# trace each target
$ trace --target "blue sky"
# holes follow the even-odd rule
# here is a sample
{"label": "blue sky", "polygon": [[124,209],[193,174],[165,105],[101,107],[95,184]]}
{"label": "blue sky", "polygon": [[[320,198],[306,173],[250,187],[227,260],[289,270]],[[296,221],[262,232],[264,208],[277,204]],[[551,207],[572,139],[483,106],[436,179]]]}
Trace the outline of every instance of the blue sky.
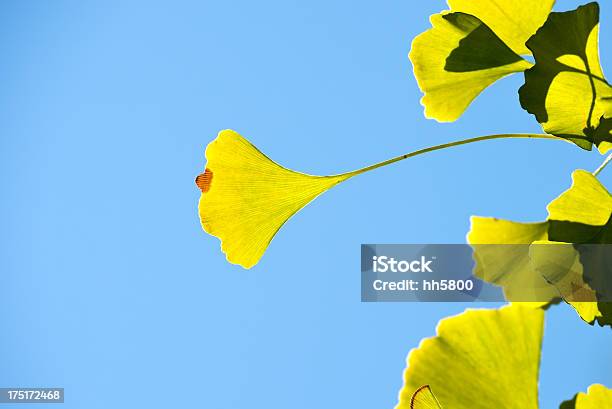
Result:
{"label": "blue sky", "polygon": [[[222,128],[236,129],[279,163],[307,173],[326,174],[349,170],[424,146],[490,133],[539,132],[539,124],[517,104],[521,75],[505,79],[484,92],[457,123],[441,124],[425,119],[407,55],[412,37],[428,27],[428,16],[445,8],[443,1],[416,2],[308,1],[178,1],[169,2],[5,1],[0,7],[0,82],[0,177],[3,195],[0,204],[0,321],[2,325],[0,386],[60,386],[66,388],[66,408],[200,407],[205,408],[390,408],[395,405],[407,353],[423,337],[433,336],[438,319],[463,311],[465,304],[366,304],[360,302],[359,252],[361,243],[463,243],[471,214],[532,221],[546,217],[545,204],[569,186],[572,169],[594,170],[603,158],[557,141],[495,141],[434,153],[360,176],[325,194],[294,218],[280,232],[259,265],[248,271],[226,263],[217,240],[201,231],[196,210],[199,193],[192,180],[204,167],[204,148]],[[540,393],[543,408],[552,408],[595,381],[612,386],[610,331],[583,324],[565,304],[548,313],[542,363]],[[602,4],[601,51],[604,70],[612,65],[612,7]],[[612,187],[612,170],[605,170],[600,180]],[[570,9],[579,2],[560,1],[560,9]]]}

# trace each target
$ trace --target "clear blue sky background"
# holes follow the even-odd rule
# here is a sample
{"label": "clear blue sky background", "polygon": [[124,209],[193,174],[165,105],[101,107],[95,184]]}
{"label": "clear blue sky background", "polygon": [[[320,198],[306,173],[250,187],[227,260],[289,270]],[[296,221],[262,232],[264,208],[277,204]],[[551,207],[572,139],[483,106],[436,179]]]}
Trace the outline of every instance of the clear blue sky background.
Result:
{"label": "clear blue sky background", "polygon": [[[284,227],[259,265],[249,272],[227,263],[217,240],[201,231],[196,210],[199,193],[192,180],[204,167],[204,148],[222,128],[235,128],[281,164],[310,173],[325,174],[349,170],[427,145],[491,133],[540,131],[534,119],[520,108],[516,91],[523,76],[508,78],[486,91],[457,123],[442,125],[424,118],[407,54],[413,37],[428,27],[428,16],[445,8],[443,1],[276,1],[176,1],[4,1],[0,7],[0,181],[0,325],[0,386],[65,386],[67,408],[392,408],[396,402],[407,353],[424,337],[433,336],[438,318],[462,312],[465,304],[360,304],[359,243],[463,243],[472,213],[534,222],[546,217],[545,204],[569,186],[572,169],[594,169],[603,158],[567,144],[551,141],[496,141],[435,153],[359,177],[325,194]],[[550,408],[596,381],[612,386],[611,330],[584,325],[568,306],[562,305],[548,313],[541,373],[541,407]],[[601,51],[604,68],[612,66],[612,6],[603,2]],[[577,2],[560,0],[559,9],[571,9]],[[600,178],[612,187],[612,168]]]}

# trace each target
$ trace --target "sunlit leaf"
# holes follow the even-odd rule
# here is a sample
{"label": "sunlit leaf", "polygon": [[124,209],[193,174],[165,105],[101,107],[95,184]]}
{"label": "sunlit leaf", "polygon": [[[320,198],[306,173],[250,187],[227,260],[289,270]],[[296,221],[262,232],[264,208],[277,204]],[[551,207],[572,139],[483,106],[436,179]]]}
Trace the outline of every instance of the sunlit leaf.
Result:
{"label": "sunlit leaf", "polygon": [[474,274],[485,281],[502,287],[507,300],[514,301],[540,301],[533,306],[544,306],[559,296],[558,291],[545,280],[539,272],[534,270],[530,264],[529,245],[534,241],[547,239],[548,223],[519,223],[495,218],[471,217],[471,229],[467,236],[468,243],[472,245],[475,262]]}
{"label": "sunlit leaf", "polygon": [[612,408],[612,391],[604,386],[599,384],[594,384],[589,387],[587,393],[577,393],[572,400],[566,401],[560,405],[560,409],[601,409]]}
{"label": "sunlit leaf", "polygon": [[612,136],[610,132],[612,128],[612,88],[606,80],[600,65],[598,44],[599,24],[599,7],[597,3],[591,3],[572,11],[551,13],[547,21],[527,43],[527,47],[533,52],[536,64],[525,72],[525,83],[519,91],[521,105],[529,112],[534,114],[546,132],[569,139],[584,149],[591,149],[593,143],[604,153],[612,146]]}
{"label": "sunlit leaf", "polygon": [[467,236],[468,242],[472,244],[529,244],[536,240],[546,239],[548,227],[546,222],[532,223],[522,223],[489,217],[483,217],[473,216],[471,219],[471,229]]}
{"label": "sunlit leaf", "polygon": [[553,220],[561,222],[570,222],[593,226],[601,226],[600,229],[607,225],[612,213],[612,196],[596,177],[584,170],[576,170],[572,175],[572,185],[568,190],[564,192],[547,206],[549,220]]}
{"label": "sunlit leaf", "polygon": [[544,314],[543,310],[531,308],[520,304],[512,304],[497,310],[469,310],[457,316],[441,320],[435,337],[423,340],[420,345],[409,353],[404,380],[397,409],[409,409],[413,392],[423,385],[430,385],[442,407],[450,409],[499,409],[510,408],[533,409],[538,407],[537,387]]}
{"label": "sunlit leaf", "polygon": [[410,56],[417,82],[424,95],[421,102],[425,108],[425,116],[443,122],[449,122],[458,119],[476,97],[489,85],[508,74],[523,71],[532,65],[524,60],[509,48],[484,24],[477,17],[463,13],[447,13],[430,16],[432,28],[416,37],[413,41]]}
{"label": "sunlit leaf", "polygon": [[525,42],[543,25],[555,2],[554,0],[540,0],[536,1],[530,0],[447,0],[451,10],[462,12],[476,16],[482,21],[510,48],[516,53],[522,55],[531,53],[529,49],[525,46]]}
{"label": "sunlit leaf", "polygon": [[413,41],[410,56],[418,84],[424,95],[421,101],[425,108],[425,116],[443,122],[449,122],[458,119],[473,100],[486,88],[494,82],[507,75],[528,69],[532,65],[519,55],[530,53],[524,43],[543,24],[553,5],[553,0],[538,1],[522,0],[449,0],[450,10],[430,17],[432,28],[416,37]]}
{"label": "sunlit leaf", "polygon": [[196,183],[202,192],[199,204],[199,213],[202,226],[206,232],[221,239],[223,252],[227,254],[227,261],[249,268],[255,265],[261,258],[275,234],[287,220],[316,197],[333,186],[349,178],[350,174],[334,176],[312,176],[290,170],[275,163],[239,134],[230,130],[220,131],[217,138],[208,145],[206,151],[207,162],[205,172],[197,177]]}
{"label": "sunlit leaf", "polygon": [[[610,246],[593,246],[597,244],[606,245],[612,244],[612,196],[596,177],[584,170],[577,170],[572,175],[572,186],[548,205],[549,239],[556,242],[573,243],[562,251],[558,251],[557,258],[565,253],[566,261],[556,261],[558,268],[554,271],[549,267],[547,272],[542,270],[544,256],[537,259],[539,269],[548,275],[548,280],[556,284],[564,299],[571,304],[585,321],[592,323],[596,320],[602,325],[612,325],[612,317],[609,300],[612,299],[609,274],[611,269]],[[602,299],[606,302],[582,302],[589,299],[594,300]],[[552,260],[553,255],[547,257]],[[562,274],[565,268],[565,276]]]}
{"label": "sunlit leaf", "polygon": [[416,390],[411,399],[410,408],[413,409],[442,409],[437,399],[431,390],[430,385],[425,385]]}
{"label": "sunlit leaf", "polygon": [[[572,174],[573,185],[548,205],[548,221],[528,224],[485,218],[472,217],[472,227],[467,240],[474,248],[477,275],[487,281],[502,286],[508,299],[522,301],[522,297],[543,302],[556,296],[560,296],[573,307],[586,322],[592,324],[596,321],[601,325],[612,325],[612,281],[609,274],[612,264],[612,253],[608,245],[612,244],[612,197],[601,183],[590,173],[579,169]],[[535,285],[538,276],[542,278],[549,291],[539,291],[535,295],[524,292]],[[476,244],[500,244],[509,244],[514,246],[478,246]],[[532,244],[526,249],[516,244]],[[501,272],[496,276],[490,272]]]}
{"label": "sunlit leaf", "polygon": [[599,309],[597,294],[585,280],[584,271],[579,252],[575,249],[573,244],[548,241],[536,241],[530,248],[530,260],[532,268],[554,286],[565,301],[573,307],[584,321],[591,323],[598,319],[604,324],[602,314]]}

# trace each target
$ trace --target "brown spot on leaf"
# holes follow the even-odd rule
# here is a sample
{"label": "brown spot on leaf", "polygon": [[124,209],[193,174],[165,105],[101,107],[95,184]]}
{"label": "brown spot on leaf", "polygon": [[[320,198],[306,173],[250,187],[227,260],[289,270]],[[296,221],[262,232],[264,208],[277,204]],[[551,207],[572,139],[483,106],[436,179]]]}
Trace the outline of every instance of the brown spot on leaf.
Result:
{"label": "brown spot on leaf", "polygon": [[199,189],[204,193],[208,192],[210,188],[213,176],[213,172],[210,169],[206,168],[204,173],[201,174],[196,177],[195,182]]}

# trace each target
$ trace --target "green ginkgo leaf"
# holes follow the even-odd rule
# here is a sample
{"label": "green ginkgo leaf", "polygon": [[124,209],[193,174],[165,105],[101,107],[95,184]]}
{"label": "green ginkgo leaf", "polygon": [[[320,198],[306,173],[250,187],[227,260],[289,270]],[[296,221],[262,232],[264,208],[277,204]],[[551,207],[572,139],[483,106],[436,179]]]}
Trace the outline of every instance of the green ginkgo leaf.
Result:
{"label": "green ginkgo leaf", "polygon": [[409,353],[403,386],[396,409],[410,409],[413,393],[423,385],[430,385],[435,392],[439,407],[450,409],[499,409],[510,408],[533,409],[538,408],[538,379],[544,312],[519,303],[505,306],[497,310],[468,310],[457,316],[444,319],[439,322],[436,336],[422,341],[418,347]]}
{"label": "green ginkgo leaf", "polygon": [[[572,176],[573,182],[571,187],[548,205],[548,220],[540,223],[519,223],[494,219],[473,217],[471,230],[468,235],[468,242],[473,245],[476,262],[476,274],[487,281],[502,286],[509,300],[533,299],[545,303],[552,300],[555,293],[574,307],[583,320],[591,324],[596,321],[601,325],[612,325],[612,298],[609,275],[610,246],[595,246],[602,244],[612,244],[612,196],[594,175],[584,170],[576,170]],[[545,286],[536,295],[524,294],[525,288],[539,287],[534,282]],[[485,244],[503,244],[514,246],[477,246]],[[493,274],[488,271],[502,271],[504,274]],[[516,244],[531,244],[528,248]]]}
{"label": "green ginkgo leaf", "polygon": [[560,409],[599,409],[612,408],[612,391],[604,386],[599,384],[594,384],[589,387],[586,394],[581,392],[575,395],[573,399],[564,402],[560,405]]}
{"label": "green ginkgo leaf", "polygon": [[450,10],[429,17],[433,27],[413,39],[410,57],[417,82],[424,95],[421,101],[425,108],[425,116],[443,122],[449,122],[458,119],[474,99],[487,87],[504,76],[529,69],[533,65],[519,56],[528,53],[524,43],[543,24],[551,10],[554,0],[549,0],[536,2],[529,0],[449,0]]}
{"label": "green ginkgo leaf", "polygon": [[415,392],[412,396],[410,406],[411,409],[442,409],[442,407],[428,385],[424,385],[415,391]]}
{"label": "green ginkgo leaf", "polygon": [[546,22],[525,44],[533,53],[536,64],[525,72],[525,84],[519,89],[520,101],[523,108],[534,115],[547,133],[566,138],[583,148],[590,150],[594,143],[603,154],[612,147],[612,88],[605,78],[599,60],[598,38],[599,30],[599,7],[597,3],[590,3],[570,12],[551,12]]}

